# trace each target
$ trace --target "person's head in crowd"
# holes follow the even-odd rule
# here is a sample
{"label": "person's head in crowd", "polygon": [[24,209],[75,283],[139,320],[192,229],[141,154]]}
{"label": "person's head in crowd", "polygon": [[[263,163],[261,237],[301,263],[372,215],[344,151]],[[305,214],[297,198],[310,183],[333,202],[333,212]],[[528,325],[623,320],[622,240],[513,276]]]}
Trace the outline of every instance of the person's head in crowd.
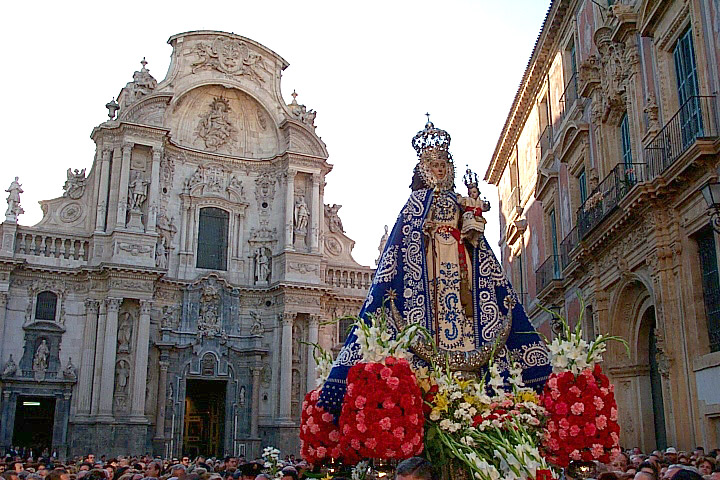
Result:
{"label": "person's head in crowd", "polygon": [[671,478],[673,480],[703,480],[702,476],[692,467],[684,467],[675,473]]}
{"label": "person's head in crowd", "polygon": [[261,473],[255,477],[255,480],[272,480],[272,478],[270,475],[263,473]]}
{"label": "person's head in crowd", "polygon": [[12,470],[7,470],[0,474],[0,479],[5,480],[19,480],[18,474],[16,471]]}
{"label": "person's head in crowd", "polygon": [[37,473],[31,473],[27,476],[27,480],[42,480],[42,476],[41,478]]}
{"label": "person's head in crowd", "polygon": [[230,456],[226,458],[225,462],[226,470],[229,471],[233,472],[238,469],[237,468],[239,463],[238,457],[232,456]]}
{"label": "person's head in crowd", "polygon": [[13,469],[15,472],[19,472],[23,470],[24,470],[22,462],[16,462],[18,461],[14,462]]}
{"label": "person's head in crowd", "polygon": [[190,460],[189,456],[186,455],[181,458],[181,462],[180,463],[187,468],[190,464]]}
{"label": "person's head in crowd", "polygon": [[618,472],[611,471],[607,471],[598,475],[597,480],[619,480],[620,478],[618,474]]}
{"label": "person's head in crowd", "polygon": [[665,450],[664,455],[664,459],[667,463],[672,464],[676,464],[678,459],[678,453],[676,448],[674,447],[669,447]]}
{"label": "person's head in crowd", "polygon": [[199,474],[194,471],[192,472],[187,474],[186,476],[186,480],[199,480],[200,476]]}
{"label": "person's head in crowd", "polygon": [[297,471],[293,468],[292,468],[287,467],[282,470],[281,475],[282,473],[281,480],[299,480],[299,477]]}
{"label": "person's head in crowd", "polygon": [[59,469],[55,469],[51,471],[46,475],[45,480],[70,480],[70,475],[66,472],[63,470]]}
{"label": "person's head in crowd", "polygon": [[92,465],[95,461],[95,455],[93,454],[88,454],[86,458],[86,461]]}
{"label": "person's head in crowd", "polygon": [[250,462],[244,464],[239,467],[238,472],[240,476],[238,478],[241,480],[254,480],[258,474],[260,474],[264,466],[257,462]]}
{"label": "person's head in crowd", "polygon": [[641,472],[650,474],[657,480],[659,476],[659,470],[657,465],[653,463],[648,461],[644,461],[637,467],[637,472]]}
{"label": "person's head in crowd", "polygon": [[698,460],[696,465],[698,470],[701,475],[710,475],[715,468],[716,464],[715,460],[711,457],[703,457]]}
{"label": "person's head in crowd", "polygon": [[611,470],[618,472],[624,472],[627,468],[629,463],[629,459],[627,455],[622,452],[618,452],[612,456],[610,464]]}
{"label": "person's head in crowd", "polygon": [[690,459],[688,455],[684,452],[682,452],[678,454],[677,464],[678,463],[684,465],[690,465]]}
{"label": "person's head in crowd", "polygon": [[720,480],[720,470],[717,470],[712,473],[709,475],[710,480]]}
{"label": "person's head in crowd", "polygon": [[421,457],[411,457],[399,463],[396,469],[396,480],[439,480],[439,475],[430,463],[425,459]]}
{"label": "person's head in crowd", "polygon": [[107,474],[105,470],[97,468],[92,468],[94,469],[89,470],[85,476],[82,478],[85,480],[106,480],[107,478]]}
{"label": "person's head in crowd", "polygon": [[145,467],[145,477],[149,477],[156,478],[160,477],[161,469],[162,471],[162,464],[158,461],[152,461]]}
{"label": "person's head in crowd", "polygon": [[694,456],[697,458],[703,458],[705,455],[704,447],[700,446],[697,446],[694,450],[692,454]]}
{"label": "person's head in crowd", "polygon": [[638,471],[634,476],[634,480],[656,480],[658,479],[651,474],[643,471]]}
{"label": "person's head in crowd", "polygon": [[186,468],[184,465],[180,464],[175,464],[177,465],[173,465],[170,469],[170,473],[171,477],[176,477],[180,480],[185,480],[187,474],[186,473]]}
{"label": "person's head in crowd", "polygon": [[661,462],[661,456],[658,454],[654,453],[650,455],[647,460],[648,461],[659,467]]}

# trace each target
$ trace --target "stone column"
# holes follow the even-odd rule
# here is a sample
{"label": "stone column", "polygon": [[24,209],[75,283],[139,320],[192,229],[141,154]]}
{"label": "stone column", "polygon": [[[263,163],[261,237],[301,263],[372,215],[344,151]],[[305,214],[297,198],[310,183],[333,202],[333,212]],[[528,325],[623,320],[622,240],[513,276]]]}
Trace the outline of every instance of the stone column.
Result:
{"label": "stone column", "polygon": [[306,387],[308,392],[316,388],[316,364],[313,356],[314,346],[311,344],[318,344],[318,339],[320,316],[318,315],[310,315],[308,323],[309,324],[308,335],[308,343],[312,345],[307,346],[308,349],[307,354],[307,383]]}
{"label": "stone column", "polygon": [[4,389],[0,403],[0,413],[3,420],[2,424],[0,424],[0,451],[4,452],[11,446],[17,401],[17,394],[13,394],[9,390]]}
{"label": "stone column", "polygon": [[8,297],[8,294],[4,292],[0,292],[0,365],[3,365],[6,360],[3,355],[4,353],[4,342],[7,337],[5,333],[6,313],[6,309]]}
{"label": "stone column", "polygon": [[152,160],[151,175],[149,191],[149,200],[147,226],[147,232],[155,232],[159,205],[159,179],[160,163],[163,152],[162,147],[153,147],[152,154]]}
{"label": "stone column", "polygon": [[280,383],[280,404],[279,413],[280,421],[288,422],[291,421],[291,405],[292,383],[292,331],[296,313],[286,312],[281,315],[282,327],[281,360]]}
{"label": "stone column", "polygon": [[294,197],[294,179],[297,172],[293,169],[288,169],[287,174],[286,206],[285,217],[285,250],[293,250],[294,215],[295,200]]}
{"label": "stone column", "polygon": [[157,398],[156,419],[156,428],[155,439],[164,439],[165,433],[165,423],[167,387],[167,374],[169,365],[169,361],[163,357],[159,363],[160,370],[159,374]]}
{"label": "stone column", "polygon": [[113,417],[113,404],[115,380],[115,370],[118,318],[119,308],[122,301],[122,298],[107,298],[107,314],[104,337],[104,342],[102,362],[102,370],[100,386],[101,394],[99,402],[99,420],[106,421],[112,421]]}
{"label": "stone column", "polygon": [[258,438],[259,406],[260,396],[260,383],[261,367],[251,367],[252,381],[251,413],[251,430],[250,435],[252,439]]}
{"label": "stone column", "polygon": [[122,148],[122,162],[121,166],[117,209],[116,228],[124,228],[126,223],[126,215],[128,203],[128,192],[131,158],[133,143],[125,143]]}
{"label": "stone column", "polygon": [[92,380],[92,395],[91,414],[96,416],[99,412],[100,396],[100,389],[102,374],[102,370],[104,343],[105,326],[107,318],[108,301],[107,299],[100,304],[97,329],[96,333]]}
{"label": "stone column", "polygon": [[80,366],[78,374],[77,391],[78,398],[77,405],[77,416],[89,416],[91,411],[93,376],[93,367],[94,361],[98,322],[99,302],[93,299],[86,299],[85,304],[85,308],[86,318],[83,336]]}
{"label": "stone column", "polygon": [[152,305],[152,301],[146,300],[140,300],[140,315],[137,328],[133,381],[133,386],[131,414],[134,420],[146,422],[144,415],[145,409],[146,386],[148,359],[150,319],[150,314]]}
{"label": "stone column", "polygon": [[100,177],[97,202],[96,221],[95,232],[103,232],[106,227],[107,203],[108,199],[110,167],[110,157],[112,152],[110,148],[104,148],[102,152],[99,173]]}
{"label": "stone column", "polygon": [[321,174],[312,174],[312,206],[311,229],[310,247],[312,253],[317,253],[319,250],[319,222],[321,214],[320,195],[320,190]]}

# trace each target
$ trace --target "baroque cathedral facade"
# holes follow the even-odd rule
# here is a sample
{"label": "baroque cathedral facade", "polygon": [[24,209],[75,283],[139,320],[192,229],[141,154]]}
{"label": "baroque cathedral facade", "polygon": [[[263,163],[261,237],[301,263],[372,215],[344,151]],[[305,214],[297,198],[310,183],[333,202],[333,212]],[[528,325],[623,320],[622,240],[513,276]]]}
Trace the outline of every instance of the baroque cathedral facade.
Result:
{"label": "baroque cathedral facade", "polygon": [[145,64],[107,107],[109,120],[97,126],[91,134],[97,151],[90,170],[69,170],[62,197],[41,202],[44,218],[34,227],[19,226],[21,184],[17,180],[9,187],[8,208],[1,230],[0,269],[0,451],[14,444],[49,451],[63,457],[91,452],[110,455],[149,452],[164,456],[229,454],[258,456],[262,446],[273,445],[288,453],[298,452],[297,428],[304,394],[316,384],[312,343],[331,349],[339,344],[346,328],[335,319],[359,311],[374,271],[352,260],[353,241],[345,235],[336,205],[324,205],[325,176],[331,171],[326,147],[314,130],[315,113],[293,99],[289,105],[281,97],[281,73],[289,64],[272,50],[242,36],[212,31],[196,31],[171,36],[172,56],[166,79],[157,82]]}

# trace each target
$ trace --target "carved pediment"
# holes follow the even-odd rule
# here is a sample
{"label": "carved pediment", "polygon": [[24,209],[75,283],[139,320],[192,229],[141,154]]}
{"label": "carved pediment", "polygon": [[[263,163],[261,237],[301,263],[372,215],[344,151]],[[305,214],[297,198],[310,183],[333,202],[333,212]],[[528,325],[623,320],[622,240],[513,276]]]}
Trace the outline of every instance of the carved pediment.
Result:
{"label": "carved pediment", "polygon": [[325,146],[319,138],[307,131],[305,127],[301,127],[291,122],[286,122],[285,132],[287,140],[287,147],[288,151],[293,152],[308,154],[325,158],[328,156]]}
{"label": "carved pediment", "polygon": [[201,165],[196,169],[195,173],[186,179],[184,187],[185,193],[195,197],[218,197],[236,203],[245,203],[244,192],[244,188],[238,174],[234,174],[223,165],[219,163],[211,163]]}

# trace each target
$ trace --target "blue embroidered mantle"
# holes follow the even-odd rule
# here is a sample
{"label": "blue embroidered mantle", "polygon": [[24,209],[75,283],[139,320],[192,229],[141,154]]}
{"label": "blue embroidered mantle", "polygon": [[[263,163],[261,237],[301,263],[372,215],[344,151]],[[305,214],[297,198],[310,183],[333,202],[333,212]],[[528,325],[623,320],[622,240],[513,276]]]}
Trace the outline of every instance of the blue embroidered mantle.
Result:
{"label": "blue embroidered mantle", "polygon": [[[505,346],[496,353],[495,361],[506,376],[510,361],[518,362],[523,369],[523,381],[530,386],[540,391],[551,371],[546,348],[530,323],[524,310],[484,236],[478,248],[471,248],[472,296],[474,319],[478,324],[475,329],[475,349],[491,346],[503,335],[503,324],[510,306],[512,322]],[[397,219],[383,251],[368,295],[359,315],[362,319],[381,308],[384,300],[390,302],[407,323],[419,323],[434,334],[435,325],[429,285],[425,239],[423,227],[431,209],[434,190],[418,190],[413,192]],[[349,369],[361,360],[357,338],[353,329],[348,336],[321,391],[319,404],[334,415],[339,415],[346,389],[346,381]],[[457,201],[454,192],[442,192],[452,198]]]}

